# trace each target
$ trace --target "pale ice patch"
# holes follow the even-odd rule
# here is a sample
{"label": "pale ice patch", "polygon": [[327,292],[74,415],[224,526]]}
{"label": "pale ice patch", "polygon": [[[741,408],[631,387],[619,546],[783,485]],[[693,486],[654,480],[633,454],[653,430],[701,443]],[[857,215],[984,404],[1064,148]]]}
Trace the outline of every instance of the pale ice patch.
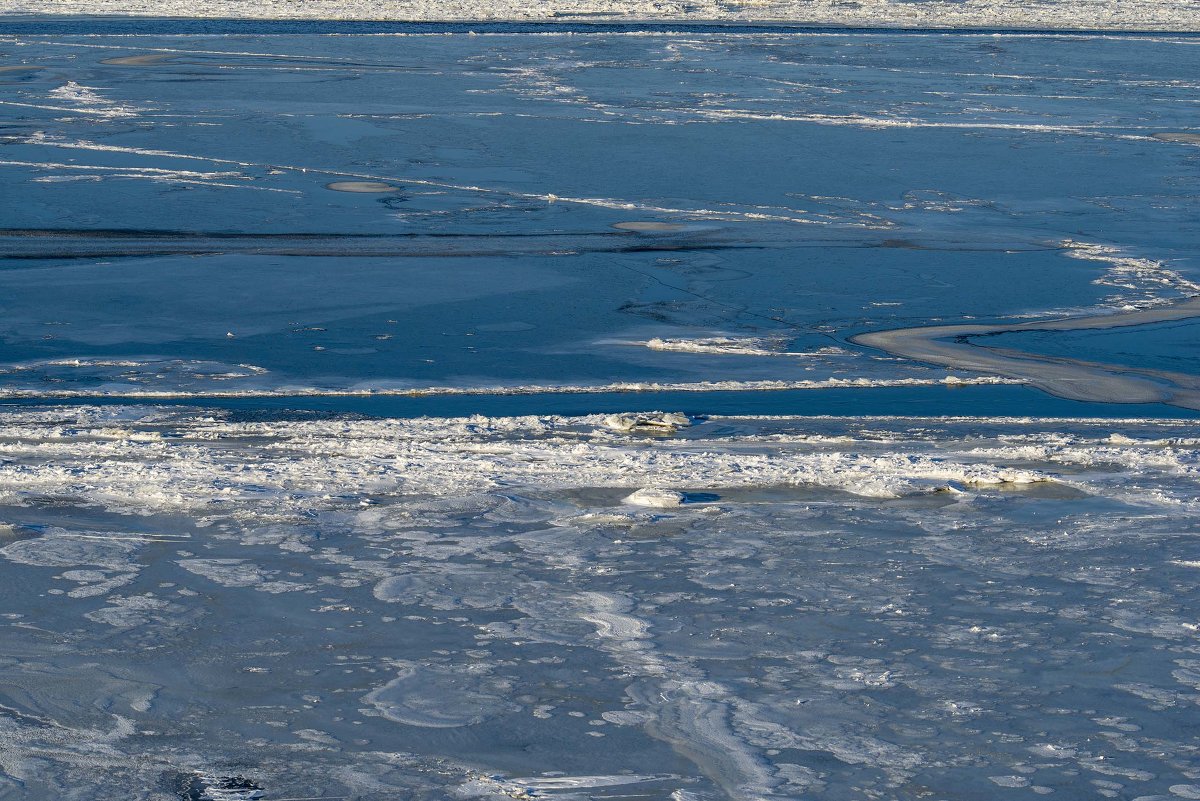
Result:
{"label": "pale ice patch", "polygon": [[326,184],[326,188],[335,191],[354,193],[390,193],[398,191],[399,187],[389,183],[374,181],[337,181]]}
{"label": "pale ice patch", "polygon": [[1135,308],[1166,303],[1179,298],[1200,295],[1200,284],[1185,277],[1179,272],[1170,268],[1161,260],[1130,255],[1120,248],[1096,243],[1068,240],[1063,243],[1067,255],[1073,258],[1099,262],[1108,265],[1106,272],[1093,283],[1112,287],[1122,292],[1109,300],[1119,308]]}
{"label": "pale ice patch", "polygon": [[620,432],[651,432],[672,433],[680,428],[685,428],[691,425],[691,420],[686,414],[674,412],[647,412],[632,414],[615,414],[605,417],[603,421],[604,426],[612,430]]}
{"label": "pale ice patch", "polygon": [[652,350],[687,353],[722,355],[810,357],[833,356],[843,356],[848,354],[847,350],[834,346],[825,347],[810,351],[795,352],[785,350],[790,337],[784,336],[767,336],[749,337],[727,336],[713,336],[688,339],[654,337],[641,344]]}
{"label": "pale ice patch", "polygon": [[63,529],[51,528],[35,538],[17,541],[0,549],[0,553],[11,562],[40,567],[65,567],[92,566],[116,570],[129,569],[134,563],[134,555],[138,547],[136,542],[111,538],[103,533],[71,532]]}
{"label": "pale ice patch", "polygon": [[91,105],[107,103],[106,99],[96,92],[96,88],[84,86],[73,81],[68,82],[52,90],[48,93],[50,97],[61,100],[67,100]]}
{"label": "pale ice patch", "polygon": [[39,366],[57,366],[75,368],[131,367],[143,367],[149,365],[141,360],[118,359],[86,358],[63,358],[31,363],[13,365],[8,369],[17,370],[25,370],[34,369]]}
{"label": "pale ice patch", "polygon": [[526,777],[512,780],[517,785],[544,791],[564,791],[606,787],[612,787],[656,781],[660,781],[666,777],[658,776],[634,775],[587,775],[585,776]]}
{"label": "pale ice patch", "polygon": [[75,584],[74,588],[66,590],[55,587],[47,592],[51,595],[65,595],[71,598],[87,598],[105,595],[136,580],[142,567],[136,560],[136,554],[141,540],[137,537],[125,537],[103,533],[75,532],[52,528],[31,539],[19,540],[0,549],[0,554],[12,563],[38,567],[69,567],[56,578]]}
{"label": "pale ice patch", "polygon": [[121,630],[154,624],[169,626],[176,624],[186,609],[182,606],[147,593],[133,596],[107,598],[109,606],[90,612],[85,613],[84,617],[95,622],[105,624]]}
{"label": "pale ice patch", "polygon": [[[460,567],[452,564],[414,564],[413,572],[384,578],[374,586],[373,596],[380,601],[422,606],[442,610],[465,609],[499,609],[511,605],[515,596],[526,591],[515,574],[498,566],[489,569]],[[434,540],[432,550],[446,550],[437,546]]]}
{"label": "pale ice patch", "polygon": [[686,498],[684,494],[678,491],[655,488],[642,488],[627,496],[624,501],[630,504],[655,508],[675,508],[680,506],[685,502]]}
{"label": "pale ice patch", "polygon": [[497,775],[486,775],[480,774],[472,777],[457,789],[457,794],[466,797],[531,799],[543,797],[582,798],[578,793],[593,789],[613,788],[636,784],[655,783],[678,778],[674,776],[628,775],[562,775],[509,778]]}
{"label": "pale ice patch", "polygon": [[[17,101],[12,100],[0,101],[5,105],[66,112],[82,113],[94,118],[116,119],[137,117],[145,108],[114,102],[100,94],[100,89],[70,80],[46,93],[50,101],[71,104],[65,107],[49,106],[35,102]],[[5,10],[0,4],[0,14]]]}
{"label": "pale ice patch", "polygon": [[362,699],[387,719],[404,725],[433,728],[452,728],[473,725],[497,715],[518,711],[521,707],[508,699],[512,683],[494,676],[488,665],[445,665],[409,663],[400,665],[396,678],[368,693]]}
{"label": "pale ice patch", "polygon": [[274,594],[290,592],[306,589],[309,585],[300,582],[277,580],[278,570],[265,570],[259,566],[242,559],[230,558],[210,558],[208,559],[187,559],[179,560],[178,564],[187,571],[208,579],[225,587],[243,587]]}
{"label": "pale ice patch", "polygon": [[60,578],[70,581],[75,582],[80,586],[66,592],[67,596],[73,598],[84,598],[105,595],[117,588],[128,585],[138,578],[138,571],[125,572],[97,571],[64,571]]}

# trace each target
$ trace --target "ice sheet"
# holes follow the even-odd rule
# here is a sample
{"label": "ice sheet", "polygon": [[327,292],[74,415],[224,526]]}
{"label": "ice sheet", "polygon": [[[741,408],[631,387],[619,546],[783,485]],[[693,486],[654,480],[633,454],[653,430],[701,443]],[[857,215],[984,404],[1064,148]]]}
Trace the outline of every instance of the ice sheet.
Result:
{"label": "ice sheet", "polygon": [[931,385],[946,380],[1034,379],[958,358],[941,368],[854,345],[856,333],[939,324],[987,325],[1163,306],[1196,293],[1197,267],[1188,228],[1197,208],[1184,184],[1197,151],[1189,130],[1197,71],[1192,38],[877,33],[580,32],[461,35],[10,35],[0,113],[5,125],[0,167],[6,187],[0,280],[0,392],[11,397],[111,395],[257,395],[500,390]]}
{"label": "ice sheet", "polygon": [[14,798],[189,798],[186,788],[221,783],[269,798],[358,797],[764,798],[994,794],[996,786],[1074,795],[1103,788],[1124,796],[1178,796],[1191,781],[1198,671],[1195,572],[1200,440],[1191,421],[994,418],[702,418],[669,434],[614,430],[602,416],[388,420],[270,419],[187,409],[77,407],[5,412],[0,422],[0,585],[3,595],[0,779]]}

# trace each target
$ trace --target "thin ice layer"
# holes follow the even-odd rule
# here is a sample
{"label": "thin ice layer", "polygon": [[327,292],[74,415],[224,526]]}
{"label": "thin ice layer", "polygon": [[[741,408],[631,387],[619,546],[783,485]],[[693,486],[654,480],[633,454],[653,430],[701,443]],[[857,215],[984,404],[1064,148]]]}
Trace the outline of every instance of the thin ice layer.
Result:
{"label": "thin ice layer", "polygon": [[149,22],[124,35],[13,27],[0,71],[5,212],[1,234],[0,393],[12,397],[268,395],[427,391],[882,386],[993,376],[989,367],[955,353],[947,367],[916,361],[927,348],[889,356],[854,343],[857,333],[951,325],[987,326],[1160,307],[1196,293],[1195,194],[1183,190],[1196,152],[1191,111],[1200,77],[1190,36],[866,33],[728,29],[617,31],[583,26],[529,34],[502,29],[426,35],[175,34],[170,22]]}

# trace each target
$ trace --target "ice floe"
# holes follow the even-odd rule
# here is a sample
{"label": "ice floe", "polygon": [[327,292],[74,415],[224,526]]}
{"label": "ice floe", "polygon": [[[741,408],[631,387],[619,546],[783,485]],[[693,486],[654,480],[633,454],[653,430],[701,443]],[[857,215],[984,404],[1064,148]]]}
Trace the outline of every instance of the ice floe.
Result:
{"label": "ice floe", "polygon": [[680,428],[685,428],[691,425],[691,419],[685,414],[674,412],[652,412],[633,414],[616,414],[605,417],[602,424],[611,430],[623,432],[650,432],[673,433]]}
{"label": "ice floe", "polygon": [[811,351],[791,352],[786,350],[788,336],[757,337],[715,336],[690,339],[669,339],[657,337],[648,340],[643,344],[651,350],[690,353],[726,355],[811,357],[847,355],[847,350],[834,346],[823,347]]}
{"label": "ice floe", "polygon": [[686,501],[686,496],[682,493],[677,491],[657,488],[642,488],[624,498],[625,502],[634,505],[655,508],[675,508],[681,506]]}
{"label": "ice floe", "polygon": [[[605,426],[605,415],[396,419],[261,415],[185,408],[60,406],[6,410],[0,417],[0,511],[7,533],[0,549],[2,584],[36,590],[6,596],[4,671],[22,694],[0,710],[0,766],[37,786],[76,786],[100,759],[115,783],[201,775],[193,789],[241,776],[249,783],[227,789],[293,797],[314,784],[323,795],[410,790],[472,797],[646,792],[657,797],[750,797],[781,801],[820,792],[899,787],[966,761],[979,767],[966,781],[985,795],[1036,760],[1042,772],[1028,785],[1064,787],[1095,775],[1161,794],[1190,780],[1177,766],[1189,743],[1161,733],[1194,709],[1200,667],[1188,652],[1197,630],[1190,594],[1200,462],[1191,421],[998,418],[697,417],[670,437],[637,436]],[[516,734],[542,754],[538,776],[502,746]],[[216,733],[242,729],[253,735],[227,747]],[[1135,651],[1138,669],[1116,670]],[[1078,682],[1081,662],[1100,667]],[[1062,709],[1047,730],[1046,708]],[[685,503],[719,493],[720,503]]]}
{"label": "ice floe", "polygon": [[389,720],[410,726],[432,728],[454,728],[478,723],[489,716],[512,710],[516,707],[506,698],[512,688],[506,681],[493,677],[489,668],[485,665],[451,668],[435,665],[400,665],[397,677],[366,695],[364,699]]}

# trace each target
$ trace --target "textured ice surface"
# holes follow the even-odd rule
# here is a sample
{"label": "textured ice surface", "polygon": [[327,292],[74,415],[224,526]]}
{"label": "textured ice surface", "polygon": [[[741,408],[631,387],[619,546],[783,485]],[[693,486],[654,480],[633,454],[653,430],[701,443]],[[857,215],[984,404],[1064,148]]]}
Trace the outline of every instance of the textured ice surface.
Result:
{"label": "textured ice surface", "polygon": [[598,22],[629,20],[715,21],[783,21],[816,24],[923,27],[1112,28],[1119,29],[1196,30],[1200,25],[1200,12],[1187,0],[967,0],[866,0],[854,3],[824,0],[606,0],[371,0],[275,0],[266,3],[243,0],[42,0],[2,0],[0,13],[33,14],[106,14],[197,17],[281,19],[454,20],[580,20]]}
{"label": "textured ice surface", "polygon": [[[611,430],[603,416],[389,420],[269,419],[185,409],[75,407],[5,412],[0,421],[0,599],[0,793],[15,798],[176,798],[207,780],[270,798],[509,797],[724,799],[994,797],[997,792],[1187,798],[1194,784],[1200,652],[1195,565],[1200,564],[1200,440],[1191,421],[994,418],[704,418],[669,435]],[[674,490],[678,505],[628,503],[651,483]]]}
{"label": "textured ice surface", "polygon": [[[611,415],[373,419],[289,410],[7,405],[0,409],[0,797],[36,801],[265,799],[632,798],[690,801],[733,799],[1195,798],[1198,785],[1200,442],[1194,420],[706,416],[702,394],[692,404],[635,402]],[[1111,331],[1011,327],[1013,321],[1179,309],[1197,289],[1194,97],[1200,76],[1193,37],[603,31],[429,36],[170,35],[166,22],[135,35],[0,34],[0,392],[11,397],[180,394],[189,396],[439,392],[486,410],[495,392],[882,387],[1021,380],[920,364],[853,344],[857,333],[945,325],[983,326],[990,348],[1038,361],[1196,375],[1186,318]],[[1017,6],[839,5],[843,15],[946,13],[950,23]],[[1086,24],[1192,15],[1185,5],[1108,4]],[[728,15],[783,13],[789,6],[729,5]],[[1039,4],[1058,19],[1095,5]],[[259,13],[295,13],[295,4],[261,3]]]}

